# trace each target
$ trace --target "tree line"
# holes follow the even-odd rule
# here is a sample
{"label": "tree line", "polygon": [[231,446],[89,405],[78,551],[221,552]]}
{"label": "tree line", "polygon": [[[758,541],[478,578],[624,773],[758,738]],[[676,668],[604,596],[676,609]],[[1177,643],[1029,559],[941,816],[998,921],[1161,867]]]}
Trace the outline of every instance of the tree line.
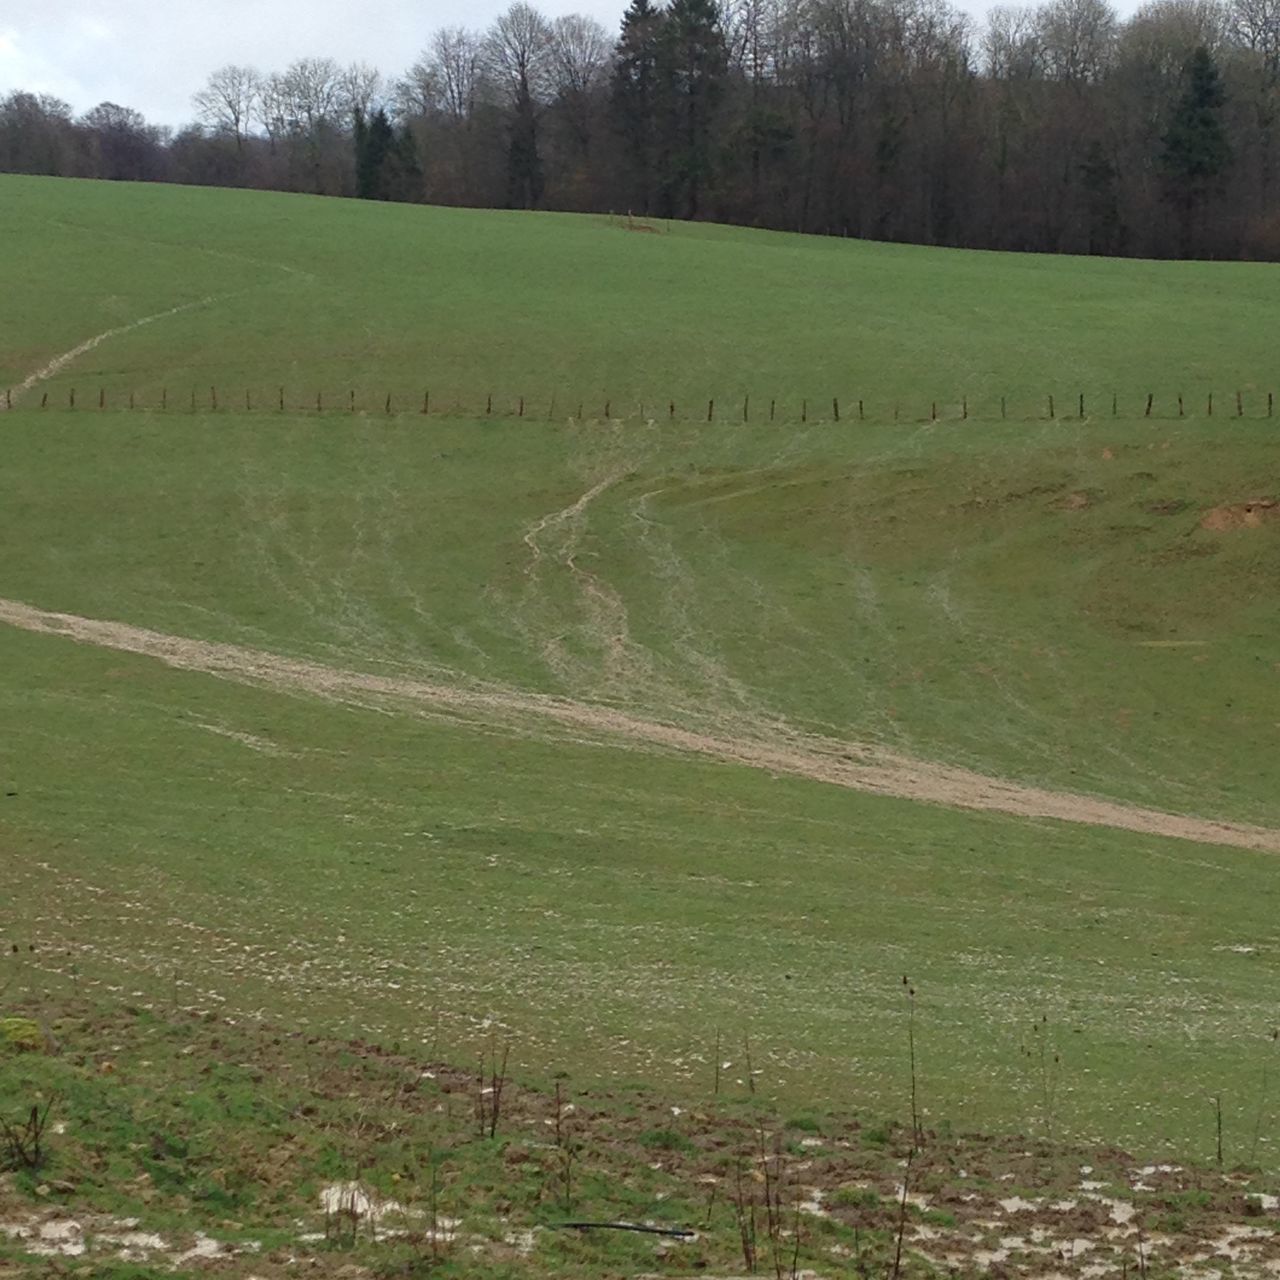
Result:
{"label": "tree line", "polygon": [[78,118],[58,99],[17,91],[0,100],[0,170],[266,188],[401,201],[629,213],[641,217],[701,219],[806,232],[979,248],[1165,257],[1280,257],[1280,0],[1151,0],[1125,21],[1105,0],[1051,0],[1036,8],[1000,7],[979,22],[939,0],[632,0],[616,34],[581,14],[549,19],[525,2],[515,3],[486,30],[442,29],[401,76],[389,78],[367,65],[304,57],[276,74],[234,65],[219,69],[193,98],[194,122],[176,131],[156,127],[128,108],[105,102]]}

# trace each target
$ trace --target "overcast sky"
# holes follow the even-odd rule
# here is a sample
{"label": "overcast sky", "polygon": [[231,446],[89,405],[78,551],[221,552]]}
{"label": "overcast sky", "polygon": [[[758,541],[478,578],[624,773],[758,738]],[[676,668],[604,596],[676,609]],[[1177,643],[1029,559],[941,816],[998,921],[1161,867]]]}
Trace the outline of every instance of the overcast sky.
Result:
{"label": "overcast sky", "polygon": [[[231,62],[266,70],[281,70],[299,56],[330,56],[342,62],[365,61],[392,77],[412,64],[434,30],[447,25],[486,26],[511,0],[224,0],[0,0],[0,97],[15,89],[50,93],[66,100],[80,113],[104,100],[135,108],[155,123],[177,126],[193,119],[190,100],[212,71]],[[590,13],[614,31],[627,0],[533,0],[548,17],[571,12]],[[988,7],[986,0],[955,0],[958,6],[978,15]],[[1124,0],[1116,7],[1131,12],[1136,0]]]}
{"label": "overcast sky", "polygon": [[[155,123],[179,125],[192,119],[190,98],[213,70],[228,63],[248,64],[263,70],[279,70],[300,56],[331,56],[342,62],[367,61],[389,76],[397,75],[412,63],[435,29],[449,25],[486,26],[511,0],[233,0],[0,0],[0,97],[17,88],[61,96],[79,113],[105,100],[136,108]],[[549,16],[572,12],[590,13],[614,30],[627,0],[536,0],[536,7]]]}

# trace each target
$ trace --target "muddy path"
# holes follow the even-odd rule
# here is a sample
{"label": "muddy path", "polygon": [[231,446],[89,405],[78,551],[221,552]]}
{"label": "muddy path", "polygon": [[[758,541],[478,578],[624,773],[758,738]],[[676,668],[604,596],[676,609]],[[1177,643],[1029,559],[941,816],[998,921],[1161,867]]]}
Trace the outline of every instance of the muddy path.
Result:
{"label": "muddy path", "polygon": [[503,686],[455,684],[349,670],[242,646],[166,634],[122,623],[48,611],[17,601],[0,599],[0,624],[158,660],[173,668],[354,705],[393,705],[409,711],[474,721],[520,733],[585,735],[624,749],[646,749],[690,754],[868,793],[950,807],[1113,828],[1144,834],[1270,852],[1280,852],[1280,830],[1132,806],[1107,799],[1029,786],[958,767],[910,758],[868,745],[778,728],[740,735],[706,733],[590,702],[541,695]]}

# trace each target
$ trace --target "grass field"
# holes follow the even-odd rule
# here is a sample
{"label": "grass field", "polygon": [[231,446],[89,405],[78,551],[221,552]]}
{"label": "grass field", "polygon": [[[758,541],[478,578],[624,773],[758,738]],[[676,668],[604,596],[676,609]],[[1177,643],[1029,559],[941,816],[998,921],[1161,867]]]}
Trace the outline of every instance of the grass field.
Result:
{"label": "grass field", "polygon": [[[187,1010],[375,1042],[458,1064],[507,1039],[521,1080],[608,1089],[643,1082],[684,1108],[710,1091],[718,1038],[726,1093],[747,1098],[746,1038],[759,1102],[903,1121],[910,1098],[904,972],[915,983],[919,1094],[929,1125],[1132,1147],[1150,1158],[1210,1159],[1218,1094],[1228,1161],[1279,1169],[1275,983],[1280,962],[1280,643],[1277,639],[1280,427],[1258,415],[1275,372],[1276,273],[1266,266],[1089,261],[943,252],[677,225],[638,235],[612,220],[387,207],[261,194],[117,186],[0,177],[0,248],[11,305],[0,311],[0,381],[14,385],[107,329],[120,331],[22,391],[0,427],[0,941],[20,946],[0,984],[14,1008]],[[872,421],[713,424],[637,416],[640,402],[752,396],[753,403],[866,397]],[[386,390],[407,405],[428,385],[443,407],[488,391],[541,404],[538,420],[381,413]],[[1002,394],[1032,407],[1019,418],[929,422],[928,403],[992,408]],[[1105,413],[1044,421],[1039,397],[1081,392]],[[97,411],[97,387],[118,407],[130,389],[174,396],[169,410]],[[1253,417],[1201,416],[1204,397],[1241,388]],[[544,412],[552,396],[614,401],[615,417]],[[1140,416],[1146,391],[1186,395],[1190,417]],[[289,410],[236,412],[245,388],[265,402],[287,381]],[[335,407],[356,386],[362,411],[301,412],[318,387]],[[19,1098],[17,1069],[0,1077],[0,1100]]]}

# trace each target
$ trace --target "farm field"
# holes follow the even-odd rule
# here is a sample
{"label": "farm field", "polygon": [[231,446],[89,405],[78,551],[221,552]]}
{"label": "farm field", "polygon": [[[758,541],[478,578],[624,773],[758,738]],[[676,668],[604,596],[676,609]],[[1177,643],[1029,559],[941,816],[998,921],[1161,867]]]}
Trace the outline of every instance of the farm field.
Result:
{"label": "farm field", "polygon": [[[208,1016],[243,1063],[271,1057],[253,1025],[460,1067],[503,1045],[538,1117],[556,1077],[612,1102],[647,1089],[675,1109],[772,1107],[833,1142],[843,1115],[878,1133],[911,1121],[910,1018],[922,1121],[933,1131],[1057,1145],[1055,1153],[1124,1146],[1144,1162],[1210,1163],[1220,1097],[1225,1157],[1268,1187],[1280,1166],[1276,981],[1280,942],[1280,648],[1275,587],[1280,542],[1280,427],[1268,417],[1277,283],[1273,267],[1042,259],[828,241],[692,226],[367,205],[275,195],[0,178],[0,232],[11,306],[0,311],[0,381],[14,389],[0,438],[0,1011],[48,1019],[91,1066],[114,1058],[88,1028],[123,1044],[118,1088],[146,1092],[149,1068],[129,1017],[208,1052]],[[65,1058],[0,1056],[0,1105],[17,1104]],[[89,1115],[113,1083],[58,1084]],[[602,1254],[546,1259],[546,1266],[600,1275]],[[746,398],[787,406],[776,422],[741,418]],[[892,1201],[889,1167],[861,1171]],[[315,1168],[345,1174],[336,1142]]]}

